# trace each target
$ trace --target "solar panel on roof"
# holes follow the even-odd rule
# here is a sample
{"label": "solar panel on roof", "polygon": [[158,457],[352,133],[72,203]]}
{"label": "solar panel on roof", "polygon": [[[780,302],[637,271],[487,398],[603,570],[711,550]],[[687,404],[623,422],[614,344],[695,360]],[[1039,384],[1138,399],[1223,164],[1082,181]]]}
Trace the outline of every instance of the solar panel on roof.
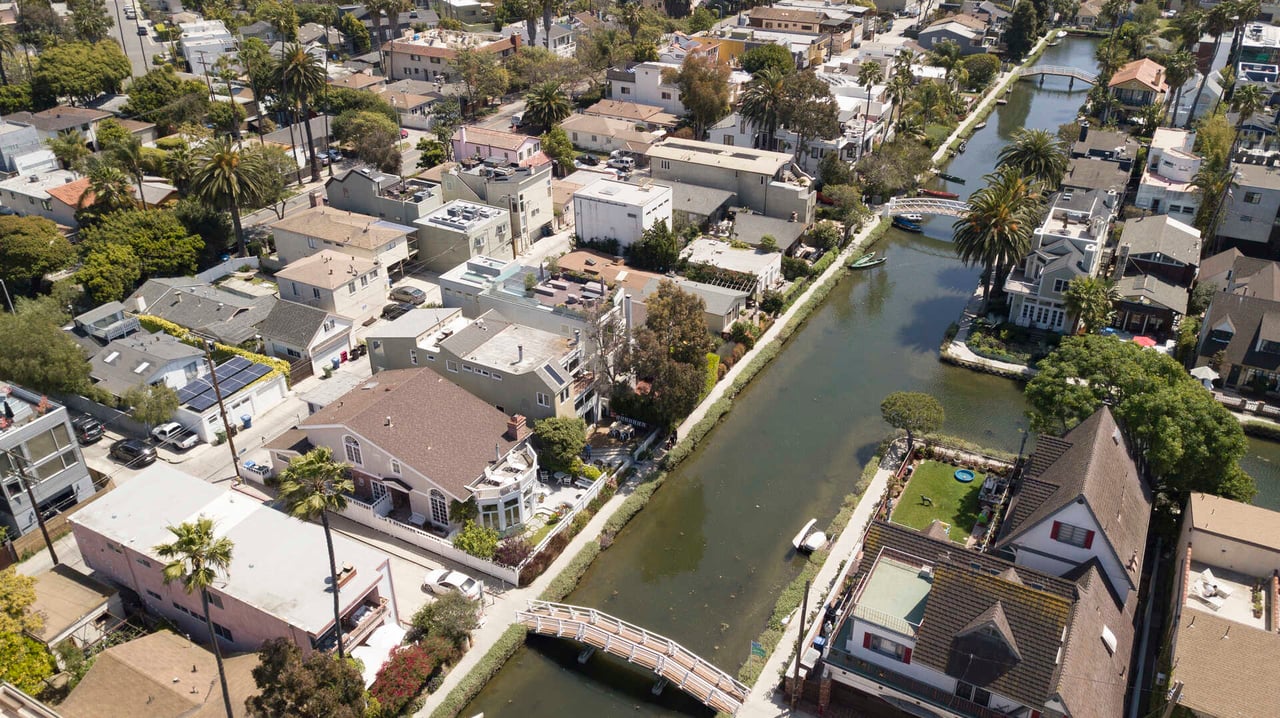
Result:
{"label": "solar panel on roof", "polygon": [[246,374],[250,375],[254,379],[260,378],[267,375],[271,370],[271,368],[262,364],[256,363],[246,370]]}
{"label": "solar panel on roof", "polygon": [[545,368],[547,372],[557,383],[557,385],[564,385],[565,381],[555,370],[551,364],[547,364]]}
{"label": "solar panel on roof", "polygon": [[[220,390],[224,399],[271,372],[271,367],[251,361],[243,357],[235,356],[214,368]],[[205,410],[217,403],[217,395],[209,378],[203,378],[190,383],[179,392],[179,400],[193,410],[200,412]]]}
{"label": "solar panel on roof", "polygon": [[189,405],[192,410],[199,412],[203,412],[217,403],[216,397],[211,392],[201,395],[192,400]]}

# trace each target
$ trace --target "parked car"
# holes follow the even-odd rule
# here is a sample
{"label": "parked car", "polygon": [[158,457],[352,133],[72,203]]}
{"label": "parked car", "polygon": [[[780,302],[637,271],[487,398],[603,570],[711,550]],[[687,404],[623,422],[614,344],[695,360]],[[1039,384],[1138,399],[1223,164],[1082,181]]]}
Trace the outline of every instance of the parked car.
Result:
{"label": "parked car", "polygon": [[176,422],[169,422],[153,428],[151,433],[156,442],[162,445],[167,444],[175,448],[184,450],[189,449],[201,442],[198,435],[188,430]]}
{"label": "parked car", "polygon": [[157,453],[155,449],[139,439],[122,439],[112,444],[109,453],[112,458],[131,467],[136,468],[151,465],[157,460]]}
{"label": "parked car", "polygon": [[395,288],[391,291],[389,297],[393,300],[414,305],[422,305],[426,300],[426,294],[419,288],[407,285],[403,285]]}
{"label": "parked car", "polygon": [[102,424],[94,418],[88,415],[78,415],[73,418],[71,422],[74,431],[78,442],[83,445],[92,444],[99,440],[103,437],[104,431]]}
{"label": "parked car", "polygon": [[331,148],[326,151],[327,156],[331,162],[339,162],[343,160],[343,156],[340,150],[333,148]]}
{"label": "parked car", "polygon": [[149,32],[146,27],[142,26],[138,26],[137,31],[138,36],[145,36],[149,34]]}
{"label": "parked car", "polygon": [[635,168],[635,160],[629,157],[620,157],[612,157],[608,160],[607,164],[609,167],[629,172]]}
{"label": "parked car", "polygon": [[401,139],[405,139],[409,137],[409,134],[407,130],[402,128],[401,130],[400,128],[400,135]]}
{"label": "parked car", "polygon": [[599,159],[592,155],[588,154],[582,154],[576,160],[583,165],[590,166],[599,166]]}
{"label": "parked car", "polygon": [[381,313],[381,318],[389,320],[395,320],[406,314],[416,308],[414,305],[401,302],[397,302],[385,306]]}
{"label": "parked car", "polygon": [[483,593],[483,583],[460,572],[446,569],[437,569],[428,572],[424,581],[424,589],[429,590],[437,595],[446,595],[453,592],[459,593],[470,600],[479,600]]}

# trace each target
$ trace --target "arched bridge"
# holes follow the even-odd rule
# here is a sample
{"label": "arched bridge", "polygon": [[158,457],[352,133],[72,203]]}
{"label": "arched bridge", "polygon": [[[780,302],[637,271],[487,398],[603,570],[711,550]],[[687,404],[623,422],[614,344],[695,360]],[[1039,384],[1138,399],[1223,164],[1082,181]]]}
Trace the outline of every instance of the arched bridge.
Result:
{"label": "arched bridge", "polygon": [[1019,77],[1025,78],[1048,75],[1066,77],[1093,85],[1098,84],[1098,75],[1076,67],[1068,66],[1044,65],[1037,65],[1020,70]]}
{"label": "arched bridge", "polygon": [[673,641],[595,609],[536,600],[529,602],[527,610],[517,611],[517,617],[521,624],[539,634],[572,639],[607,652],[648,669],[716,711],[732,714],[737,712],[749,693],[749,689],[731,676]]}
{"label": "arched bridge", "polygon": [[963,216],[968,210],[969,206],[965,201],[928,197],[894,197],[883,207],[883,216],[887,218],[906,214],[939,215],[955,217]]}

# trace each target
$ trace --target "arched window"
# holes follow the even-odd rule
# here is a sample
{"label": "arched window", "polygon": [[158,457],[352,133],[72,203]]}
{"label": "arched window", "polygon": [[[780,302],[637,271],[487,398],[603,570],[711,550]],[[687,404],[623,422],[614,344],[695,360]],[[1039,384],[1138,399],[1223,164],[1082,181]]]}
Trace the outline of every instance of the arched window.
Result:
{"label": "arched window", "polygon": [[429,497],[431,516],[432,521],[437,524],[443,526],[449,526],[448,509],[448,503],[443,493],[436,489],[432,489],[429,493]]}
{"label": "arched window", "polygon": [[347,435],[344,439],[344,448],[347,461],[357,465],[363,465],[360,443],[353,437]]}

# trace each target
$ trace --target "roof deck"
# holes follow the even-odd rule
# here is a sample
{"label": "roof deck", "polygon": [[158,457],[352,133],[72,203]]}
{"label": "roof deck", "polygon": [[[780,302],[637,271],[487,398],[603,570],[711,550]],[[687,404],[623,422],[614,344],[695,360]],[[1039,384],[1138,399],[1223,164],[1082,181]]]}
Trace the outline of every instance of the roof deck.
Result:
{"label": "roof deck", "polygon": [[886,550],[878,559],[859,591],[853,613],[858,618],[904,635],[914,637],[923,619],[928,595],[932,587],[932,576],[927,567],[918,559]]}
{"label": "roof deck", "polygon": [[[1215,615],[1226,620],[1267,631],[1265,616],[1256,619],[1253,614],[1252,588],[1257,578],[1192,560],[1187,593],[1185,600],[1186,606]],[[1201,592],[1206,570],[1209,570],[1217,589],[1211,597],[1205,598]]]}

